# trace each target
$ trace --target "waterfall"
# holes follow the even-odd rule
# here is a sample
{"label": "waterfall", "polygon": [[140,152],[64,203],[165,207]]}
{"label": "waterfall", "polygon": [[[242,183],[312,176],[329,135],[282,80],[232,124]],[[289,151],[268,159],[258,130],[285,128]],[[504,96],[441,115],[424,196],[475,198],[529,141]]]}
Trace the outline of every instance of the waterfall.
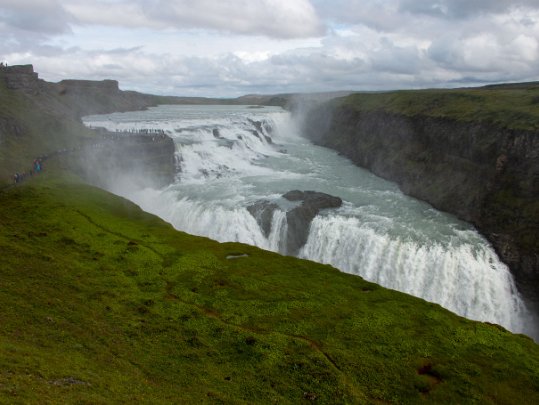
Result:
{"label": "waterfall", "polygon": [[[176,142],[179,167],[177,181],[163,190],[148,189],[136,190],[125,186],[130,182],[116,184],[111,190],[130,199],[147,211],[156,214],[180,230],[220,241],[236,241],[283,253],[286,249],[288,230],[286,213],[295,206],[280,196],[293,189],[319,191],[342,198],[346,203],[340,208],[321,211],[310,224],[307,241],[297,256],[332,265],[345,272],[358,275],[370,281],[435,302],[467,318],[497,323],[515,332],[527,332],[528,313],[508,269],[499,259],[490,244],[470,226],[421,202],[402,194],[395,185],[366,172],[333,152],[313,145],[298,135],[289,113],[277,108],[250,109],[244,106],[160,106],[147,111],[85,117],[87,125],[104,127],[110,130],[162,130]],[[267,224],[269,232],[265,231],[248,209],[253,203],[267,201],[273,208]]]}

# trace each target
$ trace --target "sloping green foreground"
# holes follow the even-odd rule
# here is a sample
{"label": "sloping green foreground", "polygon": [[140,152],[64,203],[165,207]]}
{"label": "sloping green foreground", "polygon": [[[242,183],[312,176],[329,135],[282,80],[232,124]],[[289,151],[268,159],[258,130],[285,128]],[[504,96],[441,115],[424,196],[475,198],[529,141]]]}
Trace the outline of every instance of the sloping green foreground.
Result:
{"label": "sloping green foreground", "polygon": [[55,178],[48,174],[0,193],[0,403],[275,403],[297,403],[313,401],[320,403],[421,403],[427,401],[442,403],[539,403],[539,347],[527,337],[514,335],[496,326],[469,321],[425,301],[380,287],[323,265],[279,255],[240,244],[221,244],[175,231],[172,227],[123,199],[66,178]]}

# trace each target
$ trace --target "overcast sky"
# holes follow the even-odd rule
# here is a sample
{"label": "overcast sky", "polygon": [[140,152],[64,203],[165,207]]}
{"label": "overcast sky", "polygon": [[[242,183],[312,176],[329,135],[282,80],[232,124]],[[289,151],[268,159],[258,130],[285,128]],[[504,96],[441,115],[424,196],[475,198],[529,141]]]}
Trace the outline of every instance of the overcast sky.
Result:
{"label": "overcast sky", "polygon": [[0,0],[0,59],[12,65],[32,63],[42,78],[53,82],[66,78],[99,79],[119,79],[121,88],[160,94],[227,97],[251,93],[269,93],[341,90],[373,90],[432,87],[456,87],[502,82],[539,80],[539,0],[172,0]]}

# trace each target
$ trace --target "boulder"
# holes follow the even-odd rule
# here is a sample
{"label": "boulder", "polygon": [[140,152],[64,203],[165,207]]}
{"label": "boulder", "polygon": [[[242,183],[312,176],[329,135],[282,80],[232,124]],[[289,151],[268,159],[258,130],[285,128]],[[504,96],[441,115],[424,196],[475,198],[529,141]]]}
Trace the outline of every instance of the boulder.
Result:
{"label": "boulder", "polygon": [[300,249],[306,242],[308,237],[310,225],[315,216],[323,209],[333,208],[337,208],[342,205],[342,201],[339,197],[335,197],[324,193],[312,191],[305,191],[293,190],[283,195],[284,198],[290,201],[303,201],[300,205],[287,212],[286,216],[288,226],[287,237],[286,254],[291,255],[297,255]]}
{"label": "boulder", "polygon": [[297,255],[301,247],[306,243],[308,236],[311,222],[321,209],[337,208],[342,205],[342,200],[338,197],[332,196],[321,192],[293,190],[284,194],[281,198],[297,204],[291,208],[290,207],[284,208],[276,203],[266,200],[261,200],[254,203],[247,207],[248,211],[256,220],[266,238],[270,235],[274,211],[277,209],[288,210],[286,214],[287,226],[286,242],[280,249],[282,253],[289,255]]}
{"label": "boulder", "polygon": [[305,191],[293,190],[283,195],[283,199],[284,198],[290,201],[302,201],[303,205],[307,205],[318,209],[333,208],[339,208],[342,204],[342,199],[325,193],[313,191]]}
{"label": "boulder", "polygon": [[271,227],[273,215],[274,211],[278,208],[278,205],[269,201],[265,200],[261,200],[247,207],[247,209],[251,215],[255,218],[261,229],[263,233],[266,238],[268,237],[271,231]]}

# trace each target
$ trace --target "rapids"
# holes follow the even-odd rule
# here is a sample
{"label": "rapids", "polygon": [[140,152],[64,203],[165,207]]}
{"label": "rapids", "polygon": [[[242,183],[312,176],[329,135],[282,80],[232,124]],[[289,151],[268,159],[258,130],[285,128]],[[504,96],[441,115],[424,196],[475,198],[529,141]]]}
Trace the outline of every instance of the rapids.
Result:
{"label": "rapids", "polygon": [[[301,136],[291,114],[277,107],[251,108],[244,106],[160,106],[144,111],[85,117],[84,122],[91,127],[103,127],[113,131],[163,131],[176,142],[178,173],[175,183],[164,189],[134,189],[124,180],[110,185],[110,190],[135,202],[145,210],[161,217],[180,230],[222,241],[238,241],[282,253],[286,242],[286,212],[292,205],[280,196],[293,189],[318,191],[343,198],[343,207],[322,211],[311,223],[307,242],[299,252],[300,257],[330,264],[346,272],[358,275],[370,281],[435,302],[467,318],[501,324],[512,331],[532,334],[528,311],[517,290],[511,274],[485,239],[471,226],[420,201],[404,195],[397,186],[353,165],[350,161],[327,149],[315,146]],[[273,214],[271,230],[266,237],[247,207],[260,200],[272,201],[280,207]]]}

